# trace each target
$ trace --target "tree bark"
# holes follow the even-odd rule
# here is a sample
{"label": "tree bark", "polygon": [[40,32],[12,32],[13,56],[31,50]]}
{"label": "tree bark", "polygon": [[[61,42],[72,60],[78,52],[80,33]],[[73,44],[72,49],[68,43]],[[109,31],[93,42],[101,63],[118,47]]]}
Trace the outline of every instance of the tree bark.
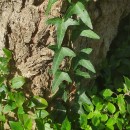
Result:
{"label": "tree bark", "polygon": [[[39,95],[46,96],[48,92],[50,92],[51,77],[48,72],[52,65],[53,53],[52,51],[48,49],[48,46],[54,43],[56,39],[55,34],[55,29],[53,26],[49,26],[45,23],[47,18],[45,15],[45,11],[48,1],[49,0],[0,0],[0,55],[2,55],[2,48],[5,47],[12,50],[13,54],[14,64],[16,67],[14,70],[14,75],[19,74],[29,79],[29,83],[31,90],[35,95]],[[94,27],[94,31],[101,37],[100,40],[92,40],[80,37],[74,45],[77,50],[84,47],[93,47],[93,52],[92,56],[93,62],[97,68],[103,59],[106,55],[110,45],[112,41],[116,35],[118,30],[118,26],[121,19],[130,13],[130,0],[98,0],[97,2],[91,1],[90,4],[86,5],[89,11]],[[62,0],[58,0],[55,4],[51,10],[50,15],[47,17],[50,18],[56,16],[60,16],[62,11]]]}

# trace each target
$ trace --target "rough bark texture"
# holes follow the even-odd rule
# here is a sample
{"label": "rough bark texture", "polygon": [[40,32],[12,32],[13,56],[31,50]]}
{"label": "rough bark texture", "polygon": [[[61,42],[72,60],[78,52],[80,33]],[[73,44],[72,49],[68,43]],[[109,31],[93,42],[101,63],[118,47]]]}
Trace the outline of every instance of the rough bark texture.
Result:
{"label": "rough bark texture", "polygon": [[[31,83],[31,89],[34,94],[45,96],[50,88],[51,77],[48,73],[48,69],[51,67],[53,54],[47,47],[55,41],[55,28],[52,26],[47,26],[45,22],[46,20],[45,11],[46,5],[47,7],[48,0],[0,0],[0,55],[2,55],[1,48],[6,47],[13,51],[13,56],[15,63],[16,67],[15,72],[24,76],[30,79]],[[79,38],[75,45],[77,49],[82,48],[86,46],[90,46],[94,49],[92,57],[94,63],[97,67],[104,57],[105,57],[111,43],[117,33],[118,26],[121,19],[127,15],[130,11],[130,0],[100,0],[96,2],[91,2],[88,6],[89,11],[93,22],[95,32],[96,32],[100,35],[101,39],[97,41],[93,40],[89,40],[85,38]],[[60,0],[52,7],[49,17],[59,16],[62,4],[62,0]]]}

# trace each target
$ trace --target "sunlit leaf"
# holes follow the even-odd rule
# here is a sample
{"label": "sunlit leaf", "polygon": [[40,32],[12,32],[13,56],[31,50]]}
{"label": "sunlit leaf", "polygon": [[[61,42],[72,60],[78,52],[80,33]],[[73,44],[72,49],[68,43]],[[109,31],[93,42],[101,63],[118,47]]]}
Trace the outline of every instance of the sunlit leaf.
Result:
{"label": "sunlit leaf", "polygon": [[73,14],[77,14],[80,18],[88,27],[92,29],[93,28],[92,25],[91,20],[87,11],[86,10],[86,9],[83,4],[79,1],[77,3],[69,7],[69,8],[66,13],[65,18],[66,19],[70,18]]}
{"label": "sunlit leaf", "polygon": [[14,77],[11,81],[12,85],[10,86],[14,89],[17,89],[22,87],[25,83],[25,78],[21,76],[17,76],[19,77]]}
{"label": "sunlit leaf", "polygon": [[87,127],[87,115],[85,114],[81,114],[79,120],[80,125],[81,129],[86,129]]}
{"label": "sunlit leaf", "polygon": [[85,48],[80,51],[87,54],[90,54],[92,52],[92,48]]}
{"label": "sunlit leaf", "polygon": [[100,38],[96,33],[91,30],[83,30],[80,34],[80,36],[82,36],[94,39],[100,39]]}
{"label": "sunlit leaf", "polygon": [[12,130],[24,130],[24,128],[23,128],[21,123],[19,122],[9,121],[9,122],[11,129]]}
{"label": "sunlit leaf", "polygon": [[71,124],[68,119],[67,117],[66,117],[62,124],[61,129],[62,130],[71,130]]}
{"label": "sunlit leaf", "polygon": [[103,97],[107,98],[108,97],[112,97],[110,96],[114,93],[109,89],[105,89],[105,91],[104,89],[102,93]]}
{"label": "sunlit leaf", "polygon": [[49,113],[45,110],[37,110],[36,113],[37,117],[43,119],[49,115]]}
{"label": "sunlit leaf", "polygon": [[126,111],[126,107],[125,106],[126,104],[124,99],[124,95],[121,95],[121,94],[117,96],[117,103],[121,114],[125,113]]}
{"label": "sunlit leaf", "polygon": [[44,109],[48,107],[48,104],[46,100],[45,99],[38,96],[34,96],[32,100],[34,104],[35,104],[37,109]]}
{"label": "sunlit leaf", "polygon": [[113,104],[109,102],[107,105],[107,108],[109,112],[113,114],[116,110],[116,108]]}

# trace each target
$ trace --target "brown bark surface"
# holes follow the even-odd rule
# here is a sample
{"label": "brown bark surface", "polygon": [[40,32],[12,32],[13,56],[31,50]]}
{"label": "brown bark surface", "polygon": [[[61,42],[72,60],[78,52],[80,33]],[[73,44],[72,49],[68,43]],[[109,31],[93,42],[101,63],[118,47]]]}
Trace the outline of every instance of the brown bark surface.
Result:
{"label": "brown bark surface", "polygon": [[[45,10],[47,6],[48,0],[0,0],[0,55],[2,55],[1,49],[4,47],[9,48],[13,53],[14,64],[16,68],[14,73],[22,75],[30,80],[31,90],[34,94],[45,96],[50,89],[51,75],[50,77],[47,70],[51,67],[53,54],[48,48],[48,45],[55,43],[55,27],[46,25],[47,18],[45,15]],[[88,5],[88,9],[92,19],[94,27],[95,32],[102,38],[98,41],[94,40],[89,40],[85,38],[79,38],[75,45],[77,50],[86,46],[90,46],[94,49],[92,57],[94,63],[97,67],[104,57],[105,57],[111,43],[117,33],[119,23],[121,19],[127,15],[130,11],[130,0],[99,0],[96,2],[92,2]],[[53,7],[50,13],[49,17],[61,16],[61,12],[60,12],[62,4],[62,0],[59,0]]]}

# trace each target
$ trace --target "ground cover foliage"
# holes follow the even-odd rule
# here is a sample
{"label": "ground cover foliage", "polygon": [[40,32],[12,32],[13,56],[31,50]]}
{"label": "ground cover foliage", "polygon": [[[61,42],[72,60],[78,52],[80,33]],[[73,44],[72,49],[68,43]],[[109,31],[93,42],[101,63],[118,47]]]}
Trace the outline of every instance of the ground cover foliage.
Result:
{"label": "ground cover foliage", "polygon": [[[13,78],[9,76],[11,71],[10,61],[12,60],[12,55],[10,51],[6,49],[3,49],[5,55],[2,57],[0,57],[0,121],[0,129],[3,130],[5,125],[9,127],[9,129],[14,130],[34,130],[32,129],[41,130],[98,130],[113,130],[117,129],[122,130],[130,130],[130,90],[129,69],[125,70],[127,65],[127,69],[130,63],[129,62],[129,51],[125,50],[129,48],[129,43],[130,39],[128,35],[126,39],[125,44],[120,44],[123,46],[119,46],[110,55],[106,61],[104,61],[99,78],[103,84],[98,84],[99,80],[94,86],[92,86],[86,89],[81,86],[82,79],[87,79],[92,77],[96,72],[93,65],[89,59],[89,55],[93,50],[90,48],[84,48],[77,52],[71,47],[78,36],[83,36],[88,38],[92,38],[98,40],[99,36],[94,32],[92,30],[93,28],[91,20],[85,6],[89,2],[83,0],[75,2],[68,0],[68,8],[64,15],[60,17],[52,18],[47,20],[47,23],[52,25],[56,27],[57,42],[48,48],[54,51],[54,55],[52,68],[49,73],[52,74],[53,78],[51,89],[51,95],[49,100],[43,99],[45,98],[33,95],[29,95],[24,91],[27,86],[26,83],[27,79],[19,75]],[[57,1],[55,0],[49,0],[48,6],[46,10],[46,15],[48,15],[52,5]],[[70,37],[68,43],[64,44],[64,36],[69,33]],[[68,65],[61,67],[61,65],[64,61],[64,60],[68,62]],[[128,29],[129,25],[124,27]],[[120,74],[114,75],[120,72]],[[128,52],[127,54],[124,52]],[[125,67],[122,65],[126,65]]]}

